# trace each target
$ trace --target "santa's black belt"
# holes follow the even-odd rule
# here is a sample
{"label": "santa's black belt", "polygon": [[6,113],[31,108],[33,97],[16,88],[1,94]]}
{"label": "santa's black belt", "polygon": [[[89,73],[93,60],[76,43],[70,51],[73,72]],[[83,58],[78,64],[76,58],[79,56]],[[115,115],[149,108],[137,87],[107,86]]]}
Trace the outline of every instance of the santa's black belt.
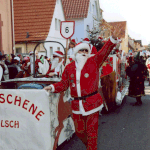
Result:
{"label": "santa's black belt", "polygon": [[86,100],[86,98],[87,98],[94,95],[98,93],[98,91],[96,91],[88,95],[80,97],[73,97],[75,101],[76,100]]}

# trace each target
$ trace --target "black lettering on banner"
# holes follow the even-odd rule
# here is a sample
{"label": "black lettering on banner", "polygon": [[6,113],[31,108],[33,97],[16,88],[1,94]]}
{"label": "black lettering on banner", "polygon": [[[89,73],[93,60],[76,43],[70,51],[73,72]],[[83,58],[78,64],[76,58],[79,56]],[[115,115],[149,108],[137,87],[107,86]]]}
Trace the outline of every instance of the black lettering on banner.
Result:
{"label": "black lettering on banner", "polygon": [[66,27],[65,30],[66,33],[70,32],[69,31],[69,27]]}

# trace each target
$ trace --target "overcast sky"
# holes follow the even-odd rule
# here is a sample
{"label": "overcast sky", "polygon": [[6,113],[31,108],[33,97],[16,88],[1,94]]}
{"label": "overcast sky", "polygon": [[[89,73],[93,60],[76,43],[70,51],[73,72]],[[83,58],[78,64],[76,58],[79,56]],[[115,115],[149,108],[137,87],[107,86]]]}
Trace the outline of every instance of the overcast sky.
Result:
{"label": "overcast sky", "polygon": [[99,0],[101,9],[103,9],[103,17],[107,22],[118,21],[127,21],[128,31],[128,35],[129,33],[130,37],[136,40],[142,40],[142,44],[144,45],[148,45],[150,42],[150,20],[149,16],[150,12],[150,0],[144,0],[140,1],[136,0]]}

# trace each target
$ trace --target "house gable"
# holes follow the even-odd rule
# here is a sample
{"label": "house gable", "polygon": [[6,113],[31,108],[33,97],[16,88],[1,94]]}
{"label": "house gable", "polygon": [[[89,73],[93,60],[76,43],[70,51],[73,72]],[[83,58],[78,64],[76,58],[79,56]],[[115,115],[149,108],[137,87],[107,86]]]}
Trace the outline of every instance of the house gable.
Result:
{"label": "house gable", "polygon": [[[126,30],[127,32],[127,24],[126,26],[127,22],[125,21],[121,21],[117,22],[109,22],[107,23],[114,27],[119,26],[117,25],[121,26],[121,28],[122,28],[120,33],[118,37],[121,38],[125,38],[127,33]],[[117,29],[119,32],[120,28],[117,28]]]}
{"label": "house gable", "polygon": [[64,50],[62,46],[60,45],[62,44],[65,48],[66,46],[66,39],[63,38],[60,33],[60,27],[61,21],[65,21],[65,18],[63,9],[61,0],[57,0],[55,6],[54,13],[52,19],[51,26],[50,26],[48,35],[46,39],[46,41],[55,41],[61,43],[61,44],[60,44],[53,42],[48,42],[44,43],[44,46],[47,50],[47,56],[52,58],[53,52],[56,51],[60,51],[64,53]]}
{"label": "house gable", "polygon": [[96,24],[98,29],[99,28],[98,21],[100,19],[99,14],[98,14],[100,10],[98,1],[92,0],[85,0],[87,1],[81,0],[75,0],[77,1],[71,0],[62,0],[63,7],[65,15],[66,20],[71,21],[75,21],[75,33],[72,38],[77,39],[78,42],[82,40],[83,38],[88,37],[88,32],[85,30],[92,30],[92,29]]}
{"label": "house gable", "polygon": [[65,18],[63,9],[61,0],[57,0],[55,6],[54,12],[51,24],[49,32],[48,37],[61,38],[63,39],[60,33],[60,29],[61,21],[65,21]]}

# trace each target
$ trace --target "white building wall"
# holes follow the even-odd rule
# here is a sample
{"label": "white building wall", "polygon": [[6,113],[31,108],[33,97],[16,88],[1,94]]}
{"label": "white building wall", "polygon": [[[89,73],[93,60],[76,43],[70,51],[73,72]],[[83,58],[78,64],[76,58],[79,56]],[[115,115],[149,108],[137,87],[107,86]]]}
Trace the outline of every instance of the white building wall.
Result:
{"label": "white building wall", "polygon": [[[60,42],[65,48],[66,46],[66,39],[63,38],[60,33],[60,26],[56,31],[55,26],[55,17],[57,20],[64,21],[65,21],[65,18],[62,5],[61,0],[57,0],[55,7],[55,8],[51,24],[50,30],[47,38],[46,41],[55,41]],[[46,43],[44,44],[46,49],[47,49],[47,56],[49,57],[51,56],[50,51],[50,47],[54,48],[53,49],[53,52],[58,50],[60,47],[60,52],[61,50],[64,54],[64,50],[63,48],[60,44],[54,43]]]}
{"label": "white building wall", "polygon": [[[88,9],[88,14],[87,18],[84,18],[84,37],[88,37],[88,34],[86,30],[87,30],[87,25],[89,25],[89,29],[92,30],[95,26],[97,28],[99,26],[97,21],[94,19],[98,19],[98,13],[97,15],[98,12],[97,7],[95,1],[96,0],[90,0],[89,11]],[[98,3],[97,4],[98,6]]]}
{"label": "white building wall", "polygon": [[75,21],[75,32],[71,39],[75,39],[77,43],[81,41],[82,39],[83,37],[84,39],[84,19],[74,19],[72,20],[72,19],[68,21]]}
{"label": "white building wall", "polygon": [[[94,15],[97,19],[97,10],[96,12],[97,6],[95,4],[95,0],[90,0],[89,8],[87,18],[75,19],[71,19],[68,21],[75,21],[75,32],[72,38],[73,39],[79,39],[75,42],[78,42],[83,41],[81,40],[87,37],[88,37],[88,32],[86,31],[87,29],[87,25],[88,25],[90,30],[92,30],[92,29],[94,25],[93,17]],[[94,4],[94,10],[93,8],[92,4],[93,6]]]}

